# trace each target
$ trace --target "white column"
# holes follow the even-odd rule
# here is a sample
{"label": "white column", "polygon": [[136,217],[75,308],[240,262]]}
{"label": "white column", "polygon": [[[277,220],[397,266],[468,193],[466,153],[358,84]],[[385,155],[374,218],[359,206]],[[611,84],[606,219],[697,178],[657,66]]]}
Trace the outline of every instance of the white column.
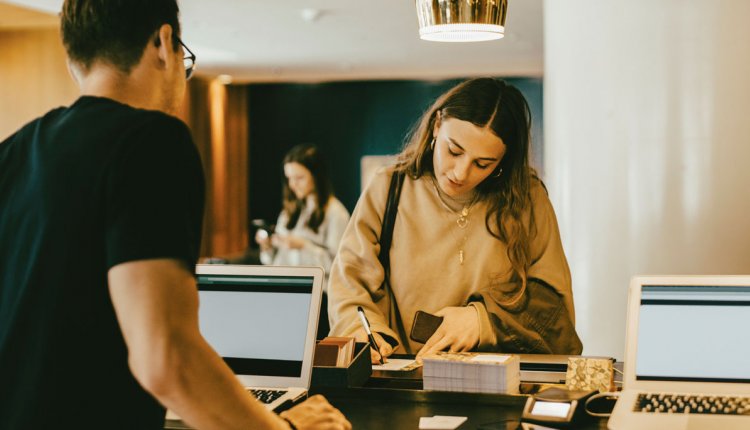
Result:
{"label": "white column", "polygon": [[563,241],[572,270],[578,327],[586,354],[623,357],[627,290],[630,277],[637,274],[750,274],[750,24],[750,1],[744,0],[545,0],[545,178],[559,219]]}

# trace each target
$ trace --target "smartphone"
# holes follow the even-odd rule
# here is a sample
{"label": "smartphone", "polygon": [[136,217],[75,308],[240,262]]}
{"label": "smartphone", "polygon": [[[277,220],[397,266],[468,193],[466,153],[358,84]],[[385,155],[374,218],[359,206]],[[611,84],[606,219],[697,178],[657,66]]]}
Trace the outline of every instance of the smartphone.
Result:
{"label": "smartphone", "polygon": [[431,337],[441,324],[443,320],[443,317],[437,316],[420,310],[416,312],[410,335],[410,337],[413,341],[421,343],[426,343],[429,338]]}
{"label": "smartphone", "polygon": [[264,219],[253,219],[252,221],[251,219],[251,224],[257,229],[266,231],[269,236],[273,233],[273,227],[267,223]]}

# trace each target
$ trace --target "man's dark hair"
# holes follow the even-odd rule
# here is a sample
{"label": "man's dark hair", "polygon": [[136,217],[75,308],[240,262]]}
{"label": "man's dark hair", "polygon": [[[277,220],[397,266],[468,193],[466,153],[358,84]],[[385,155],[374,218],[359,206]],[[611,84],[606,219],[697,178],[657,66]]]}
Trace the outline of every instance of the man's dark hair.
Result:
{"label": "man's dark hair", "polygon": [[[88,69],[97,59],[113,65],[127,74],[140,60],[147,44],[163,24],[171,24],[174,36],[180,35],[179,10],[176,0],[65,0],[61,14],[61,30],[63,43],[70,59]],[[173,37],[174,49],[178,46],[177,38]]]}

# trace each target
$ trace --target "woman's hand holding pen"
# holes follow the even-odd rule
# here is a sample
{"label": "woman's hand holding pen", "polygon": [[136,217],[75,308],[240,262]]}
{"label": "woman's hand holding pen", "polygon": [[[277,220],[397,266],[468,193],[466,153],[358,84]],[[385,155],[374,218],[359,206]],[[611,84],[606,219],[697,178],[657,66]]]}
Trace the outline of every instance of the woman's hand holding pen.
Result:
{"label": "woman's hand holding pen", "polygon": [[459,352],[468,351],[476,347],[479,342],[479,321],[476,309],[472,306],[464,307],[447,307],[435,313],[435,315],[444,317],[443,321],[439,327],[419,352],[416,358],[421,361],[422,356],[439,351],[448,350],[452,352]]}
{"label": "woman's hand holding pen", "polygon": [[[371,364],[380,364],[381,353],[384,361],[388,361],[385,358],[393,354],[393,347],[377,332],[372,332],[373,336],[378,345],[379,353],[371,348]],[[359,328],[354,334],[356,342],[370,343],[369,338],[364,328]]]}

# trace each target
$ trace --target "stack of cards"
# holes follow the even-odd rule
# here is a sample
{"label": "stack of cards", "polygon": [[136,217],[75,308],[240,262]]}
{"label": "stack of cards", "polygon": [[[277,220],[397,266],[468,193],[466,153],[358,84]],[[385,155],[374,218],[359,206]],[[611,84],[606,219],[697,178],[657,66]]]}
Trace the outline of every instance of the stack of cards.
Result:
{"label": "stack of cards", "polygon": [[353,337],[333,337],[329,336],[319,341],[316,345],[314,356],[314,366],[348,367],[354,356],[355,340]]}
{"label": "stack of cards", "polygon": [[474,353],[460,353],[438,352],[423,357],[423,381],[425,390],[482,393],[519,394],[520,381],[520,358],[516,355],[505,355]]}

